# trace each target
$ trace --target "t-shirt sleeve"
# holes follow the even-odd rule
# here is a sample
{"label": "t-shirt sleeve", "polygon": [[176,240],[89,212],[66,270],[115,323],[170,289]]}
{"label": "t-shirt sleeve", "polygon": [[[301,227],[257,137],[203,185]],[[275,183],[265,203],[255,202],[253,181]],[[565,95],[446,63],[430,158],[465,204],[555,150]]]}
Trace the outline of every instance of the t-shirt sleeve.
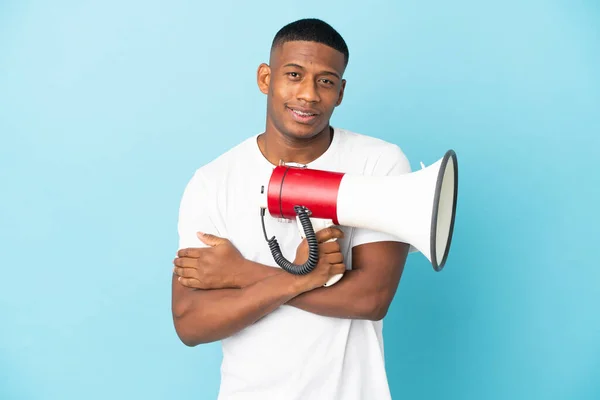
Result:
{"label": "t-shirt sleeve", "polygon": [[[401,149],[397,146],[393,146],[391,150],[381,155],[375,167],[372,176],[392,176],[410,173],[411,169],[410,163],[408,159]],[[353,247],[363,244],[381,241],[399,241],[399,239],[394,236],[389,234],[362,228],[356,228],[353,233],[350,246]]]}
{"label": "t-shirt sleeve", "polygon": [[197,232],[202,232],[216,235],[220,234],[214,222],[216,208],[214,205],[214,198],[211,194],[207,185],[200,171],[196,171],[186,186],[180,202],[178,221],[179,249],[195,247],[208,247],[204,243],[199,240],[197,236]]}

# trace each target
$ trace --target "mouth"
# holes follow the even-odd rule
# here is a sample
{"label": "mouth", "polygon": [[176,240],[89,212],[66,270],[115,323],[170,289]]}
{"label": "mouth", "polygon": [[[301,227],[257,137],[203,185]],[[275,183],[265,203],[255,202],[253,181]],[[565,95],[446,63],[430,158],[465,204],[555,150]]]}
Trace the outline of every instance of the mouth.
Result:
{"label": "mouth", "polygon": [[287,110],[297,122],[304,123],[309,123],[315,120],[319,116],[318,112],[314,110],[301,108],[297,107],[286,107]]}

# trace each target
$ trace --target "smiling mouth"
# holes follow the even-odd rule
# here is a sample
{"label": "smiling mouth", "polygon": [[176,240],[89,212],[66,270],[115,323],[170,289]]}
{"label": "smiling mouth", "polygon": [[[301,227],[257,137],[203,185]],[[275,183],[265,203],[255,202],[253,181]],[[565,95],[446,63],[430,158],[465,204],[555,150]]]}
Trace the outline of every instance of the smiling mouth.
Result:
{"label": "smiling mouth", "polygon": [[292,115],[296,121],[301,122],[309,122],[315,119],[318,115],[317,113],[309,112],[302,111],[297,109],[287,107],[287,109]]}

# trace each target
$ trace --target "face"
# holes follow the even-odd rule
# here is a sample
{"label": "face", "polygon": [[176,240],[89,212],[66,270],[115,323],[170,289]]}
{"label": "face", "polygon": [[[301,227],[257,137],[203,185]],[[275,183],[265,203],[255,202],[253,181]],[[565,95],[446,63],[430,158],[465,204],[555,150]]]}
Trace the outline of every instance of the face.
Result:
{"label": "face", "polygon": [[272,51],[270,65],[262,64],[258,70],[258,84],[261,91],[267,95],[267,122],[281,134],[295,140],[309,139],[325,131],[329,126],[330,118],[335,108],[341,104],[346,82],[342,78],[345,67],[344,57],[342,53],[328,46],[319,43],[299,41],[285,43]]}

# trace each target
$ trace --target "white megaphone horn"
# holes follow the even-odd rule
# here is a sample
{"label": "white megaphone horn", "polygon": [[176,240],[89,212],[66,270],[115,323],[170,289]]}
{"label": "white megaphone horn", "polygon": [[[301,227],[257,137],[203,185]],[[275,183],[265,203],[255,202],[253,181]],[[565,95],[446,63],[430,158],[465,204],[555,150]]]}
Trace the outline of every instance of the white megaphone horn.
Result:
{"label": "white megaphone horn", "polygon": [[[318,263],[318,245],[313,224],[319,221],[328,221],[322,226],[333,225],[368,229],[393,235],[399,241],[411,245],[411,250],[420,252],[429,260],[435,271],[441,271],[447,260],[452,239],[457,206],[458,178],[457,156],[453,150],[448,150],[443,157],[433,164],[411,173],[394,176],[373,176],[309,169],[304,166],[280,165],[273,169],[268,185],[261,187],[262,202],[261,213],[264,232],[264,216],[267,209],[274,218],[297,219],[309,246],[309,258],[303,265],[292,264],[283,256],[275,238],[269,239],[265,230],[265,236],[276,263],[283,269],[293,274],[302,275],[311,272]],[[325,286],[330,286],[339,280],[342,274],[331,278]]]}

